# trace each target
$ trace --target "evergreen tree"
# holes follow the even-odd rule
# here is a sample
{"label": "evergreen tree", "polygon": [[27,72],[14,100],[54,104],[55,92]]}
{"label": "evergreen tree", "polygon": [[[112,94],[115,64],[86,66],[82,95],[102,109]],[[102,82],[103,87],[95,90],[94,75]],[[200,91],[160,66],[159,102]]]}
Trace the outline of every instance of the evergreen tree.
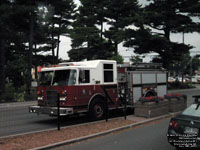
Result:
{"label": "evergreen tree", "polygon": [[108,19],[107,23],[110,27],[109,26],[109,30],[106,31],[105,34],[106,37],[111,40],[115,48],[115,50],[114,54],[117,55],[118,51],[118,44],[122,42],[124,38],[123,36],[124,28],[129,26],[130,25],[134,25],[135,23],[138,12],[140,9],[140,7],[137,0],[125,0],[121,1],[115,0],[108,0],[106,11],[106,16]]}
{"label": "evergreen tree", "polygon": [[183,54],[187,53],[192,47],[189,45],[182,44],[175,42],[170,41],[170,34],[173,33],[192,31],[191,27],[196,25],[187,13],[185,7],[191,6],[191,4],[185,5],[189,1],[175,0],[148,0],[150,4],[146,6],[143,11],[142,18],[139,25],[140,29],[136,31],[137,30],[128,30],[126,40],[125,46],[130,47],[134,47],[136,53],[142,53],[157,52],[160,56],[160,62],[163,62],[164,67],[169,68],[170,64],[177,60],[180,60]]}
{"label": "evergreen tree", "polygon": [[10,33],[10,31],[8,27],[10,24],[9,20],[8,20],[10,13],[9,15],[10,11],[9,10],[11,9],[11,5],[9,1],[10,0],[1,0],[0,3],[0,15],[1,13],[0,18],[0,96],[5,90],[5,58],[6,48],[7,44],[6,46],[6,41],[8,38],[7,33]]}
{"label": "evergreen tree", "polygon": [[[105,19],[103,15],[104,8],[103,4],[106,2],[103,0],[101,2],[103,3],[99,3],[100,1],[98,0],[81,0],[81,5],[78,9],[78,13],[77,13],[75,22],[73,24],[73,30],[71,31],[72,45],[71,44],[72,48],[73,49],[68,52],[70,59],[76,61],[84,59],[89,59],[87,60],[93,59],[106,58],[112,55],[109,54],[114,50],[112,50],[112,46],[109,47],[110,41],[106,41],[103,37],[103,23]],[[107,51],[104,50],[107,49]]]}
{"label": "evergreen tree", "polygon": [[[117,57],[118,51],[118,47],[117,49],[118,44],[123,41],[123,31],[124,27],[128,26],[134,22],[133,16],[135,16],[136,12],[139,8],[137,1],[127,0],[123,1],[119,1],[113,0],[115,1],[105,0],[81,0],[81,5],[78,10],[77,18],[73,26],[74,28],[71,34],[72,42],[72,49],[69,53],[70,58],[74,60],[87,58],[88,59],[93,59],[102,58],[106,59],[111,58],[114,53]],[[110,28],[106,31],[103,31],[105,23]],[[80,55],[78,54],[80,51]],[[103,56],[100,54],[104,54]]]}
{"label": "evergreen tree", "polygon": [[[65,0],[56,2],[50,0],[45,2],[41,0],[34,1],[30,0],[1,0],[0,3],[0,43],[0,78],[1,82],[0,87],[1,94],[5,89],[5,77],[9,77],[16,88],[22,85],[26,80],[28,94],[29,93],[32,79],[31,69],[35,66],[46,63],[56,63],[51,60],[58,56],[59,50],[59,35],[67,35],[71,22],[73,14],[73,10],[75,6],[72,0]],[[56,43],[57,49],[57,53],[55,57],[50,56],[42,56],[43,52],[48,52],[52,46],[48,43],[52,43]],[[51,32],[55,33],[54,36],[57,37],[53,42],[49,37],[49,33],[53,33]],[[54,24],[56,28],[55,31],[50,32],[51,24]],[[54,11],[51,11],[51,8],[54,8]],[[44,9],[42,13],[41,9]]]}
{"label": "evergreen tree", "polygon": [[52,53],[53,58],[55,58],[57,59],[52,61],[55,63],[59,62],[58,61],[59,53],[60,37],[61,35],[68,36],[69,36],[69,32],[71,27],[71,24],[74,18],[75,9],[76,5],[74,4],[73,0],[63,0],[57,1],[53,0],[49,0],[48,3],[51,6],[52,10],[51,10],[53,14],[48,25],[49,26],[49,30],[48,34],[50,41]]}

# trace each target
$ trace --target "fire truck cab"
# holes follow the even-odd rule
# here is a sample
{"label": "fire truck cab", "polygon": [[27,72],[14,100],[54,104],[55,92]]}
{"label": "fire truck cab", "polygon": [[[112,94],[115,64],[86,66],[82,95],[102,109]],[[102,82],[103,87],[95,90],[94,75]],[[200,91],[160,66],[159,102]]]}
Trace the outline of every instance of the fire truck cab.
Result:
{"label": "fire truck cab", "polygon": [[44,114],[55,116],[58,114],[58,102],[60,107],[60,115],[63,116],[76,114],[83,113],[89,113],[90,116],[95,119],[99,119],[105,116],[106,109],[112,109],[123,108],[124,104],[128,107],[134,108],[134,104],[140,97],[147,96],[164,96],[167,92],[167,72],[160,66],[154,64],[150,65],[145,64],[129,65],[118,65],[117,67],[116,61],[110,60],[93,60],[90,61],[62,63],[55,67],[42,68],[39,74],[39,79],[37,91],[37,95],[38,105],[29,107],[29,112],[33,113]]}
{"label": "fire truck cab", "polygon": [[59,93],[60,109],[60,115],[67,115],[79,113],[88,112],[95,118],[101,118],[105,113],[106,104],[105,99],[105,94],[109,95],[110,99],[109,104],[110,108],[117,106],[117,70],[116,61],[106,60],[97,60],[93,61],[76,62],[64,63],[60,63],[58,67],[43,68],[40,73],[39,78],[39,84],[37,92],[38,98],[38,106],[31,106],[29,109],[30,112],[36,113],[40,113],[52,115],[57,115],[57,96]]}

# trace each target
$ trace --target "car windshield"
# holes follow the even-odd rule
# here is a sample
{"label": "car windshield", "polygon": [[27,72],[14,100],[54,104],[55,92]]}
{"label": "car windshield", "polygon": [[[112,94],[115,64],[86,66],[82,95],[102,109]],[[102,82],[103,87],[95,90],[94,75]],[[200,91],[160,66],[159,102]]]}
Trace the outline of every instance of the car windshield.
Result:
{"label": "car windshield", "polygon": [[41,72],[39,76],[39,85],[44,86],[57,86],[74,85],[76,82],[76,70],[58,70],[54,71],[49,71]]}
{"label": "car windshield", "polygon": [[198,104],[192,104],[192,105],[187,108],[187,109],[182,112],[183,115],[187,115],[191,116],[200,117],[200,106],[199,108],[200,105]]}

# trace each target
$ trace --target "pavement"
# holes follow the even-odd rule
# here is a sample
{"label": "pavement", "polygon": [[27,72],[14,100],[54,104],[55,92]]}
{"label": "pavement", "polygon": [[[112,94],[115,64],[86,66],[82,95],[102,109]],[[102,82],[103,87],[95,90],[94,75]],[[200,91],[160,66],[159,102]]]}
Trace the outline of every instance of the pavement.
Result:
{"label": "pavement", "polygon": [[[120,127],[109,130],[108,130],[101,132],[86,136],[73,139],[72,139],[65,141],[60,142],[53,144],[40,147],[38,147],[30,150],[45,150],[52,149],[57,147],[66,145],[71,144],[78,142],[84,141],[89,139],[102,136],[116,132],[127,129],[135,127],[149,123],[154,121],[161,120],[163,119],[172,117],[176,115],[181,112],[177,112],[175,113],[171,113],[161,116],[152,118],[136,117],[135,115],[131,115],[127,116],[127,120],[135,121],[134,122],[134,123]],[[100,120],[99,122],[101,122]],[[88,124],[87,122],[86,124]]]}
{"label": "pavement", "polygon": [[14,108],[19,107],[25,107],[33,105],[37,105],[37,101],[28,101],[26,102],[18,102],[4,103],[0,103],[0,110],[4,108],[4,109],[9,108],[16,107]]}

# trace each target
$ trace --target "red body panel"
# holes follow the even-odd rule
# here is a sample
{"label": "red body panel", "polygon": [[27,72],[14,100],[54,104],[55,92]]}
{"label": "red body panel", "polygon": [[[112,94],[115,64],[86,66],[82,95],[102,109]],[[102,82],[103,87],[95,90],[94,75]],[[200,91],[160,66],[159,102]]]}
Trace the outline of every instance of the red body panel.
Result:
{"label": "red body panel", "polygon": [[122,68],[118,67],[117,70],[118,73],[126,73],[126,68],[124,67],[120,67]]}
{"label": "red body panel", "polygon": [[118,98],[117,85],[115,84],[113,85],[83,85],[65,86],[40,86],[38,87],[38,91],[40,91],[44,97],[44,99],[42,100],[38,100],[38,105],[40,106],[44,106],[46,105],[46,101],[47,95],[46,96],[47,91],[56,91],[59,93],[61,93],[63,91],[67,91],[67,99],[64,101],[60,101],[60,106],[63,107],[74,107],[75,112],[78,111],[83,110],[88,108],[90,102],[95,96],[100,95],[104,97],[106,97],[106,95],[103,89],[104,87],[110,98],[108,101],[109,107],[116,107],[117,105],[117,96]]}

